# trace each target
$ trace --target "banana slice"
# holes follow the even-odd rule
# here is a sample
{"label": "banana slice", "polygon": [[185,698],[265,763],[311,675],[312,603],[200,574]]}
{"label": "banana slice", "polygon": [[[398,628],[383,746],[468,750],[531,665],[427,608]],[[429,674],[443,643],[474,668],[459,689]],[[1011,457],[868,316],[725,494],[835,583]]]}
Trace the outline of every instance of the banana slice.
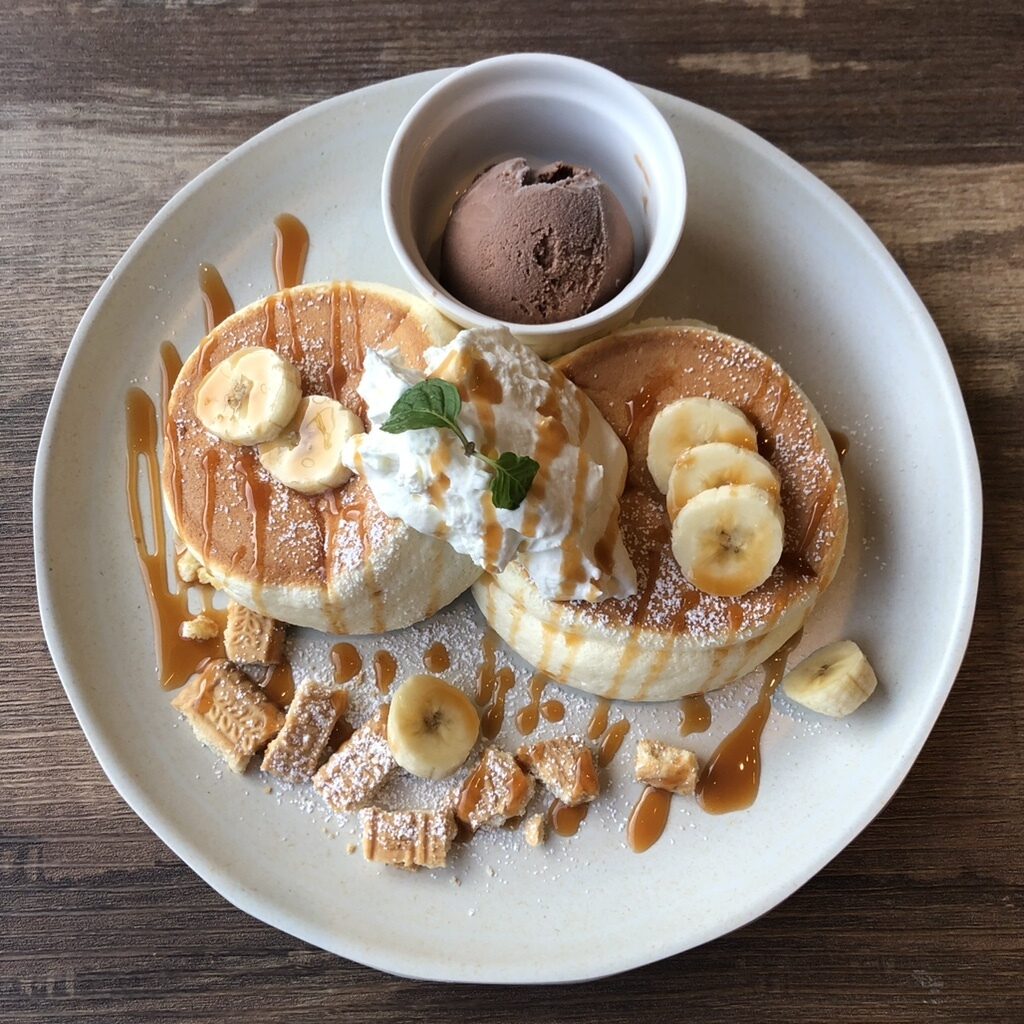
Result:
{"label": "banana slice", "polygon": [[205,428],[222,440],[238,445],[252,445],[269,441],[278,436],[292,418],[302,396],[299,370],[268,347],[240,348],[217,364],[204,378],[196,393],[195,408],[197,416]]}
{"label": "banana slice", "polygon": [[278,437],[258,447],[259,460],[269,473],[288,487],[305,494],[315,494],[346,483],[352,474],[342,461],[343,446],[348,438],[364,431],[362,420],[334,399],[319,395],[306,397],[300,401],[293,417]]}
{"label": "banana slice", "polygon": [[689,448],[715,441],[728,442],[753,451],[757,451],[757,437],[755,428],[741,411],[735,407],[719,400],[700,397],[690,397],[677,400],[659,411],[652,424],[648,444],[647,462],[654,481],[662,493],[666,492],[671,471],[678,456]]}
{"label": "banana slice", "polygon": [[387,739],[393,755],[398,764],[412,774],[422,778],[441,779],[451,774],[466,760],[477,739],[479,731],[479,716],[471,701],[464,693],[438,678],[428,675],[415,675],[406,680],[393,696],[387,721]]}
{"label": "banana slice", "polygon": [[782,688],[789,698],[815,712],[834,717],[844,717],[854,711],[871,696],[877,685],[876,675],[860,648],[853,641],[839,641],[815,651],[787,674],[782,683]]}
{"label": "banana slice", "polygon": [[722,486],[703,491],[691,499],[677,514],[672,531],[672,551],[686,578],[697,588],[712,595],[736,597],[756,588],[768,578],[783,553],[784,521],[777,501],[763,489],[747,484]]}
{"label": "banana slice", "polygon": [[780,476],[773,466],[755,451],[726,442],[713,442],[690,448],[678,456],[668,479],[667,506],[670,519],[674,520],[680,509],[700,492],[728,484],[748,484],[761,488],[778,501],[780,490]]}

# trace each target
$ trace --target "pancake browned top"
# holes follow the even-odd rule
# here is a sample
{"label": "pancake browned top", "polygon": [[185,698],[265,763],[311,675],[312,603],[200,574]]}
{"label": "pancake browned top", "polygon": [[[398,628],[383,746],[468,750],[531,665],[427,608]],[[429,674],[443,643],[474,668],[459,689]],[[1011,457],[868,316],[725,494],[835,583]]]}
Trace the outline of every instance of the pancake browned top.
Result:
{"label": "pancake browned top", "polygon": [[[556,365],[591,398],[625,444],[630,463],[621,505],[622,536],[638,573],[638,594],[626,600],[608,600],[597,604],[571,603],[572,612],[590,628],[639,627],[652,633],[687,634],[721,643],[742,634],[757,634],[771,628],[790,604],[824,589],[831,582],[842,556],[847,528],[846,496],[837,454],[829,433],[806,396],[774,360],[743,342],[708,328],[666,325],[627,329],[593,343],[557,361]],[[664,495],[658,491],[647,468],[646,455],[651,422],[659,409],[686,395],[712,397],[737,405],[757,428],[761,454],[770,460],[781,476],[781,502],[785,518],[785,550],[781,562],[763,585],[738,598],[723,598],[699,592],[684,577],[671,552],[670,527]],[[562,625],[571,630],[571,616],[561,616]]]}
{"label": "pancake browned top", "polygon": [[169,404],[162,471],[165,502],[180,536],[206,566],[226,576],[247,581],[257,592],[263,587],[323,588],[333,575],[366,563],[368,549],[380,550],[403,525],[381,513],[365,482],[355,476],[343,486],[316,496],[305,496],[281,484],[264,470],[253,447],[239,447],[219,440],[203,427],[194,411],[195,391],[209,370],[236,349],[260,345],[274,349],[300,369],[303,395],[328,394],[362,416],[365,408],[356,391],[366,349],[398,347],[402,361],[417,370],[423,367],[422,353],[429,345],[447,342],[454,332],[449,323],[420,301],[385,287],[334,282],[287,289],[238,311],[213,330],[186,362],[173,389]]}

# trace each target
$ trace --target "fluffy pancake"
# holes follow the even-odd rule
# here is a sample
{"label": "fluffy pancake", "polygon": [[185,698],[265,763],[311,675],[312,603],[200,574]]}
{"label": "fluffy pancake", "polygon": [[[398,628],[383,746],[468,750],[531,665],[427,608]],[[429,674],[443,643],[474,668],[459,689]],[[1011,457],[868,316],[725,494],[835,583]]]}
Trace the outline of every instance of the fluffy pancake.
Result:
{"label": "fluffy pancake", "polygon": [[209,369],[238,348],[263,345],[275,349],[300,369],[303,394],[328,394],[363,417],[363,403],[356,391],[366,348],[398,348],[405,364],[422,369],[424,349],[449,342],[458,330],[426,303],[410,294],[381,285],[337,282],[289,288],[238,311],[212,331],[185,363],[170,396],[162,466],[163,500],[179,537],[221,589],[243,605],[290,623],[336,633],[377,633],[405,626],[429,616],[467,588],[480,572],[470,559],[384,515],[364,482],[358,478],[323,494],[309,497],[283,486],[264,470],[253,448],[227,444],[206,431],[194,413],[195,392]]}
{"label": "fluffy pancake", "polygon": [[[606,697],[654,702],[718,688],[744,675],[780,647],[799,628],[836,573],[844,548],[848,522],[846,496],[837,453],[824,423],[806,396],[774,360],[746,343],[703,326],[662,324],[629,328],[583,347],[555,364],[588,395],[626,445],[629,465],[620,518],[623,537],[638,574],[638,594],[626,600],[611,599],[594,605],[543,600],[522,566],[513,561],[500,575],[480,577],[472,592],[489,623],[520,655],[557,680]],[[764,585],[738,598],[722,598],[699,592],[684,578],[672,555],[665,497],[657,490],[646,466],[647,440],[656,411],[683,396],[716,397],[740,408],[758,429],[759,448],[781,475],[781,502],[786,521],[784,557]]]}

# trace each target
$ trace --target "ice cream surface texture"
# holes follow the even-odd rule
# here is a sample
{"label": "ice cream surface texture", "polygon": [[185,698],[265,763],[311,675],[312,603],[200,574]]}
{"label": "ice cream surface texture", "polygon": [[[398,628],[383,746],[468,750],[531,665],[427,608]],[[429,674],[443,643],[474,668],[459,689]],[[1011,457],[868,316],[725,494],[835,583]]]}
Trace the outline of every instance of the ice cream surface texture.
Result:
{"label": "ice cream surface texture", "polygon": [[612,299],[632,277],[634,261],[634,237],[624,208],[612,190],[591,171],[565,163],[554,163],[534,171],[522,157],[497,163],[479,176],[453,207],[442,241],[441,282],[457,299],[481,313],[509,323],[548,324],[576,318]]}
{"label": "ice cream surface texture", "polygon": [[[490,572],[498,572],[517,556],[540,590],[549,599],[597,601],[635,592],[635,572],[619,533],[619,500],[626,476],[626,455],[621,441],[583,392],[501,328],[463,330],[452,342],[426,352],[426,375],[403,366],[394,352],[368,349],[358,392],[366,404],[371,430],[348,441],[344,462],[366,480],[383,512],[420,532],[440,538]],[[453,431],[433,427],[392,434],[381,429],[397,399],[425,376],[447,380],[459,390],[463,403],[458,422],[469,439],[482,451],[493,456],[504,450],[534,457],[540,467],[525,501],[515,510],[495,508],[490,495],[491,472],[484,463],[468,454]]]}

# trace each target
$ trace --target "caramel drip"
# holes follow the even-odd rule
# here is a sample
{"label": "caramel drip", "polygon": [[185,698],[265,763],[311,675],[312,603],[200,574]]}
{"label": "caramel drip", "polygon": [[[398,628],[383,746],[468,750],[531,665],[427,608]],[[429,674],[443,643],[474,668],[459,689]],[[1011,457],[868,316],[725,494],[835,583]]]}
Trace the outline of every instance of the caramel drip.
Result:
{"label": "caramel drip", "polygon": [[530,703],[519,710],[516,716],[516,723],[518,731],[523,735],[530,735],[538,727],[541,705],[541,697],[546,686],[549,681],[549,677],[542,673],[537,673],[531,678],[529,686],[530,692]]}
{"label": "caramel drip", "polygon": [[816,538],[817,532],[823,517],[830,506],[834,496],[834,490],[829,490],[828,492],[822,493],[815,498],[806,527],[797,548],[796,556],[802,563],[809,565],[809,552]]}
{"label": "caramel drip", "polygon": [[621,719],[608,729],[601,743],[598,754],[598,762],[601,767],[607,767],[612,761],[621,747],[626,735],[630,729],[630,723],[625,719]]}
{"label": "caramel drip", "polygon": [[448,670],[451,664],[449,652],[443,643],[437,642],[428,648],[423,657],[423,662],[426,669],[432,673],[437,674]]}
{"label": "caramel drip", "polygon": [[534,537],[538,528],[552,463],[558,456],[568,442],[568,433],[560,418],[561,414],[560,398],[564,390],[565,377],[556,373],[550,382],[547,393],[537,411],[539,419],[537,424],[538,442],[532,457],[538,462],[539,468],[531,486],[523,519],[522,534],[527,537]]}
{"label": "caramel drip", "polygon": [[671,792],[647,785],[631,814],[627,826],[627,840],[631,849],[637,853],[643,853],[655,844],[662,835],[667,821],[671,799]]}
{"label": "caramel drip", "polygon": [[702,769],[698,780],[696,792],[698,801],[704,810],[713,814],[722,814],[744,809],[752,805],[758,793],[761,771],[760,740],[771,710],[771,697],[784,675],[789,654],[799,643],[801,633],[799,632],[763,663],[764,680],[757,700],[736,728],[724,738]]}
{"label": "caramel drip", "polygon": [[829,429],[829,433],[837,453],[838,459],[841,465],[849,451],[850,445],[850,440],[847,434],[840,431]]}
{"label": "caramel drip", "polygon": [[562,665],[560,674],[562,678],[568,678],[576,662],[583,640],[582,635],[567,631],[563,634],[563,638],[565,649],[565,656]]}
{"label": "caramel drip", "polygon": [[644,425],[653,416],[660,394],[659,390],[644,385],[626,403],[628,418],[624,439],[627,446],[636,440]]}
{"label": "caramel drip", "polygon": [[[430,457],[430,470],[432,478],[428,488],[431,503],[441,512],[445,509],[447,492],[450,486],[450,479],[445,471],[450,463],[451,451],[447,445],[443,444],[434,448]],[[442,538],[448,533],[446,524],[441,524],[444,530],[439,534]]]}
{"label": "caramel drip", "polygon": [[331,286],[331,293],[329,349],[328,384],[332,399],[338,400],[348,376],[342,357],[341,346],[341,302],[340,285],[335,281]]}
{"label": "caramel drip", "polygon": [[553,723],[561,722],[565,716],[565,707],[563,703],[556,699],[550,699],[542,704],[540,709],[542,715],[546,721]]}
{"label": "caramel drip", "polygon": [[476,698],[477,706],[483,706],[488,704],[493,696],[496,678],[497,635],[488,628],[483,639],[483,657],[478,676],[478,692]]}
{"label": "caramel drip", "polygon": [[171,498],[175,524],[181,524],[184,498],[182,477],[178,457],[177,446],[174,441],[175,424],[169,414],[169,405],[171,392],[182,368],[182,360],[176,348],[169,342],[165,341],[160,345],[161,367],[161,406],[164,418],[163,428],[164,450],[168,467]]}
{"label": "caramel drip", "polygon": [[[141,389],[130,388],[126,396],[126,421],[127,445],[126,488],[129,516],[139,564],[146,587],[154,633],[159,678],[163,688],[173,688],[184,684],[204,659],[225,657],[221,637],[206,641],[185,640],[179,635],[182,624],[192,618],[189,608],[187,589],[180,589],[168,570],[168,551],[166,530],[160,502],[159,467],[155,448],[159,434],[155,405]],[[152,551],[146,545],[139,481],[140,461],[146,480],[153,533]],[[213,613],[215,619],[223,613]]]}
{"label": "caramel drip", "polygon": [[395,678],[397,671],[397,661],[391,653],[385,650],[378,650],[374,655],[372,661],[377,691],[383,694],[388,692]]}
{"label": "caramel drip", "polygon": [[560,836],[569,837],[576,835],[588,812],[590,804],[586,803],[571,807],[556,799],[550,806],[548,812],[548,819],[553,830]]}
{"label": "caramel drip", "polygon": [[506,699],[509,692],[515,684],[515,678],[513,670],[506,666],[499,670],[496,677],[496,685],[493,699],[481,718],[481,734],[488,740],[493,740],[498,734],[504,721]]}
{"label": "caramel drip", "polygon": [[[361,337],[360,311],[356,294],[351,283],[347,283],[346,287],[348,304],[351,314],[349,318],[353,324],[352,349],[354,355],[353,365],[349,369],[361,375],[365,351]],[[358,414],[362,415],[364,410],[358,410]]]}
{"label": "caramel drip", "polygon": [[495,440],[495,418],[494,407],[502,402],[503,390],[500,382],[495,376],[487,363],[481,358],[475,358],[469,365],[465,388],[479,419],[483,436],[482,442],[489,447],[493,445]]}
{"label": "caramel drip", "polygon": [[246,507],[250,517],[250,543],[252,554],[250,569],[251,575],[258,581],[264,574],[265,536],[272,494],[272,485],[268,482],[260,479],[256,466],[257,461],[254,452],[250,449],[241,451],[235,463],[235,469],[241,476]]}
{"label": "caramel drip", "polygon": [[497,519],[497,514],[489,491],[485,490],[480,493],[480,502],[485,526],[483,539],[484,545],[484,563],[487,570],[493,572],[497,571],[497,563],[500,552],[502,537],[502,528]]}
{"label": "caramel drip", "polygon": [[468,822],[482,799],[487,773],[486,763],[482,760],[467,778],[459,794],[456,810],[456,817],[463,822]]}
{"label": "caramel drip", "polygon": [[275,218],[275,235],[273,253],[274,270],[278,291],[297,286],[302,282],[309,245],[309,234],[302,222],[292,215],[284,212]]}
{"label": "caramel drip", "polygon": [[286,710],[293,700],[295,692],[295,686],[294,679],[290,664],[286,661],[282,661],[271,670],[263,685],[264,692],[269,700],[282,710]]}
{"label": "caramel drip", "polygon": [[234,303],[217,268],[211,264],[203,263],[199,265],[199,285],[203,300],[207,335],[235,312]]}
{"label": "caramel drip", "polygon": [[610,704],[605,698],[599,698],[588,724],[587,733],[588,738],[593,741],[597,740],[604,733],[607,728],[610,709]]}
{"label": "caramel drip", "polygon": [[205,563],[209,561],[214,516],[216,507],[216,482],[220,459],[220,451],[215,447],[207,450],[202,457],[201,462],[204,472],[203,511],[202,518],[202,561]]}
{"label": "caramel drip", "polygon": [[595,547],[595,561],[599,570],[603,576],[607,577],[611,576],[614,566],[614,557],[616,541],[620,534],[619,527],[619,508],[616,502],[611,511],[604,530]]}
{"label": "caramel drip", "polygon": [[788,403],[791,393],[791,388],[790,379],[785,374],[779,375],[779,386],[775,404],[769,424],[769,428],[773,436],[778,433],[778,425],[785,407]]}
{"label": "caramel drip", "polygon": [[679,729],[680,735],[685,736],[706,731],[711,723],[711,710],[703,693],[695,693],[682,698],[680,705],[680,724]]}
{"label": "caramel drip", "polygon": [[727,615],[729,626],[732,631],[737,632],[742,628],[745,617],[743,606],[739,603],[734,602],[729,605]]}
{"label": "caramel drip", "polygon": [[562,555],[560,571],[560,578],[563,582],[559,592],[559,599],[569,599],[574,588],[572,584],[581,584],[587,581],[587,573],[583,563],[583,554],[580,546],[579,535],[583,524],[586,483],[586,468],[588,457],[583,442],[589,426],[590,403],[582,391],[578,390],[580,421],[579,429],[581,441],[577,462],[570,531],[562,546]]}
{"label": "caramel drip", "polygon": [[304,349],[299,334],[295,313],[293,297],[290,292],[285,292],[283,298],[288,322],[290,343],[290,353],[291,361],[296,364],[300,363],[304,357]]}
{"label": "caramel drip", "polygon": [[374,621],[374,632],[384,633],[384,617],[383,596],[377,587],[371,558],[370,541],[366,521],[366,507],[361,501],[350,501],[342,507],[342,518],[356,525],[360,548],[360,557],[366,589],[371,601]]}
{"label": "caramel drip", "polygon": [[261,346],[277,350],[276,323],[276,312],[277,296],[270,296],[264,302],[264,323],[261,338]]}
{"label": "caramel drip", "polygon": [[363,669],[362,658],[358,650],[352,643],[342,642],[331,647],[331,660],[334,672],[334,679],[336,683],[341,684],[347,683],[356,677]]}

